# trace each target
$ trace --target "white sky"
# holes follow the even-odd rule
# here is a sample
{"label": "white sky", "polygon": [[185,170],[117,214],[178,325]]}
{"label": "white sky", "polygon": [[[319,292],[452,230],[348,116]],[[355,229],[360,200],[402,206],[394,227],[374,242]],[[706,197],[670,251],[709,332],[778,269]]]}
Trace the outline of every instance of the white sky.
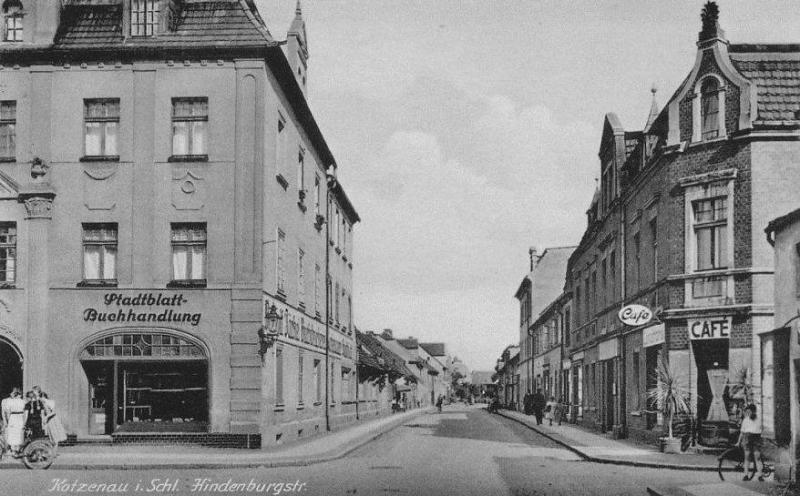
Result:
{"label": "white sky", "polygon": [[[658,86],[657,101],[662,106],[693,66],[703,0],[661,1],[406,0],[302,0],[309,41],[309,102],[339,165],[339,176],[363,221],[355,230],[354,311],[356,325],[363,330],[393,329],[396,336],[413,336],[425,341],[442,341],[472,369],[491,369],[504,346],[519,341],[519,308],[513,296],[528,267],[528,248],[577,244],[585,226],[585,214],[599,169],[597,153],[605,112],[616,112],[627,130],[641,130],[649,111],[652,85]],[[796,0],[748,1],[720,0],[720,23],[731,43],[800,43],[800,10]],[[294,14],[295,0],[257,0],[259,9],[275,39],[283,39]]]}

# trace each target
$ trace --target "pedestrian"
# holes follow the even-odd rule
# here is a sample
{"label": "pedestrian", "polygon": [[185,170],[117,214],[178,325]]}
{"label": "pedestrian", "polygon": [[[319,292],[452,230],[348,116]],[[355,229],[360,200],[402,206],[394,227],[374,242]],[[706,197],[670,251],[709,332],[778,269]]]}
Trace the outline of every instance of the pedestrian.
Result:
{"label": "pedestrian", "polygon": [[562,421],[564,417],[567,406],[565,401],[564,396],[561,396],[556,406],[556,419],[559,426],[562,425]]}
{"label": "pedestrian", "polygon": [[549,400],[546,404],[545,409],[545,418],[549,421],[549,425],[552,426],[554,417],[555,417],[557,404],[554,397],[550,396]]}
{"label": "pedestrian", "polygon": [[759,481],[763,481],[763,459],[761,469],[758,466],[758,462],[761,457],[762,437],[761,439],[762,429],[761,417],[757,414],[756,405],[750,404],[745,409],[743,418],[740,429],[740,436],[737,444],[743,448],[744,452],[744,461],[745,473],[743,480],[748,482],[752,478],[749,474],[750,457],[752,456],[755,467],[755,471],[753,476],[757,476]]}
{"label": "pedestrian", "polygon": [[3,422],[5,427],[5,437],[6,443],[15,457],[20,456],[20,451],[21,447],[24,442],[25,416],[25,405],[20,388],[14,387],[8,398],[3,399],[1,405]]}
{"label": "pedestrian", "polygon": [[50,399],[45,392],[40,392],[44,408],[44,431],[50,439],[56,446],[67,439],[67,435],[59,417],[56,414],[54,400]]}
{"label": "pedestrian", "polygon": [[534,395],[532,401],[532,406],[533,412],[535,416],[537,425],[541,425],[542,421],[543,411],[546,405],[546,401],[541,389],[537,389],[537,391]]}
{"label": "pedestrian", "polygon": [[38,388],[36,388],[26,393],[26,397],[27,401],[25,405],[25,427],[30,430],[32,439],[44,437],[43,424],[43,418],[44,406],[38,393]]}
{"label": "pedestrian", "polygon": [[525,415],[532,415],[533,411],[533,395],[529,388],[527,392],[523,398],[523,410]]}
{"label": "pedestrian", "polygon": [[436,406],[439,414],[440,412],[441,414],[443,405],[444,400],[444,396],[443,395],[439,395],[436,402]]}

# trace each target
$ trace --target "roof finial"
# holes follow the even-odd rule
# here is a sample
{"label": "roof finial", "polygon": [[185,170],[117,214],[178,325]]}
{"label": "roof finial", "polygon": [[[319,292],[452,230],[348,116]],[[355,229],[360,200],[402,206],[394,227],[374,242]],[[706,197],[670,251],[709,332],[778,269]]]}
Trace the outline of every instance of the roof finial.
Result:
{"label": "roof finial", "polygon": [[658,116],[659,112],[658,106],[656,100],[657,87],[655,83],[653,83],[650,90],[652,95],[651,106],[645,126],[643,131],[647,132],[650,128]]}
{"label": "roof finial", "polygon": [[297,0],[296,5],[296,11],[295,9],[296,16],[302,16],[301,0]]}

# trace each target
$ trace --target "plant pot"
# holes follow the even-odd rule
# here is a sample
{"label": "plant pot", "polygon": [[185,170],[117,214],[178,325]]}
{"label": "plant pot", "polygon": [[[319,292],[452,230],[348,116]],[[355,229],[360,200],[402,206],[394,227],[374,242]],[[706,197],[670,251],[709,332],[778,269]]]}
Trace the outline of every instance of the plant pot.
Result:
{"label": "plant pot", "polygon": [[662,453],[670,453],[677,454],[681,453],[681,439],[674,437],[664,437],[660,438],[661,448]]}

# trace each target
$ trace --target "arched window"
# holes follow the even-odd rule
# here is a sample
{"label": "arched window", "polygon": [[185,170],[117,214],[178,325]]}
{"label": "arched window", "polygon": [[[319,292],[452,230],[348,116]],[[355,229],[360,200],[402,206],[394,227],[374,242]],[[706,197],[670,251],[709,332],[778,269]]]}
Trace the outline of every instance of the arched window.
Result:
{"label": "arched window", "polygon": [[2,5],[3,21],[3,40],[9,42],[19,42],[23,41],[23,6],[21,0],[5,0]]}
{"label": "arched window", "polygon": [[81,354],[81,359],[91,359],[121,357],[150,357],[162,359],[167,357],[172,358],[188,358],[192,359],[205,358],[205,353],[199,346],[176,336],[162,333],[120,333],[97,340],[86,347]]}
{"label": "arched window", "polygon": [[719,96],[720,92],[719,83],[717,79],[713,77],[709,77],[704,80],[701,86],[701,138],[704,140],[716,138],[720,136],[720,100]]}

